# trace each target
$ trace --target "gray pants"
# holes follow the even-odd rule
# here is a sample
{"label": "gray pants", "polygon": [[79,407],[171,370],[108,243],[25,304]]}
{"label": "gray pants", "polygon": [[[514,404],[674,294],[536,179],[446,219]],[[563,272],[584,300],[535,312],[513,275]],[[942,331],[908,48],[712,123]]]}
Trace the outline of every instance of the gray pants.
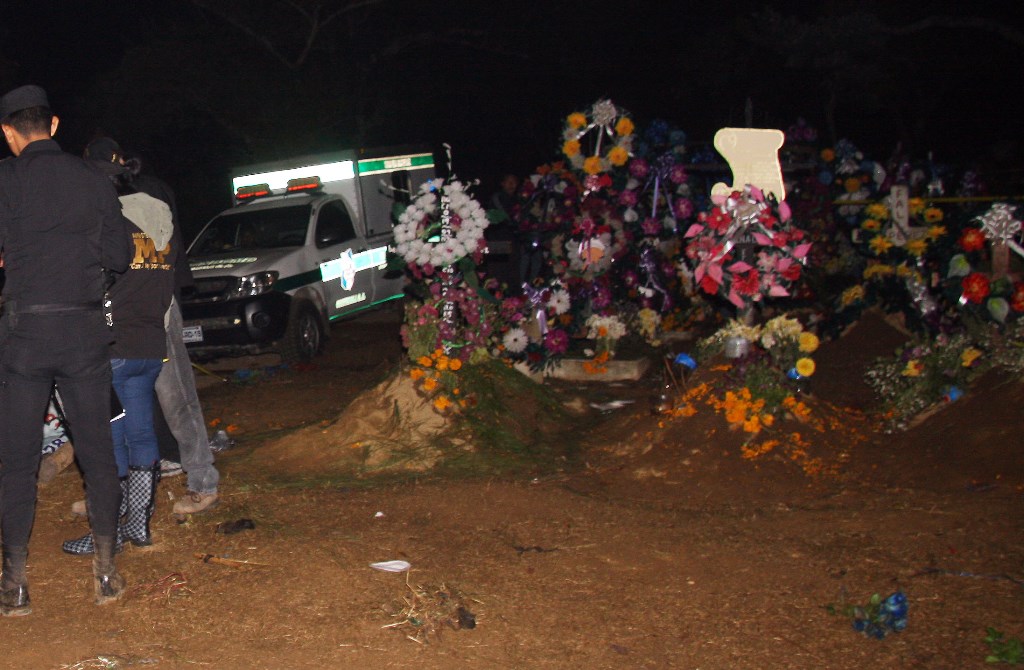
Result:
{"label": "gray pants", "polygon": [[191,363],[182,336],[183,319],[178,304],[173,300],[165,315],[165,328],[167,344],[167,359],[157,379],[155,387],[157,396],[169,428],[178,443],[182,468],[187,476],[188,489],[201,494],[212,494],[218,491],[219,473],[213,465],[214,459],[210,446],[204,417],[197,393]]}

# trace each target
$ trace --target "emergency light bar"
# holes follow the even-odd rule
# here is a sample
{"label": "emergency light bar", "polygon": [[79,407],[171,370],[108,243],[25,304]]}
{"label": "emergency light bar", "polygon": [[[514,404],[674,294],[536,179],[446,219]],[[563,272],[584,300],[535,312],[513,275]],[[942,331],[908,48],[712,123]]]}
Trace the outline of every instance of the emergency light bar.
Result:
{"label": "emergency light bar", "polygon": [[280,191],[287,188],[289,180],[309,177],[313,175],[318,176],[321,183],[353,179],[355,175],[355,166],[352,160],[342,161],[260,173],[232,178],[232,186],[235,193],[242,187],[266,183],[272,191]]}
{"label": "emergency light bar", "polygon": [[287,182],[286,191],[290,193],[302,191],[315,190],[319,190],[322,186],[319,176],[309,177],[292,179]]}
{"label": "emergency light bar", "polygon": [[271,191],[268,184],[264,183],[247,186],[241,186],[237,188],[235,196],[239,201],[244,200],[267,196],[271,194]]}

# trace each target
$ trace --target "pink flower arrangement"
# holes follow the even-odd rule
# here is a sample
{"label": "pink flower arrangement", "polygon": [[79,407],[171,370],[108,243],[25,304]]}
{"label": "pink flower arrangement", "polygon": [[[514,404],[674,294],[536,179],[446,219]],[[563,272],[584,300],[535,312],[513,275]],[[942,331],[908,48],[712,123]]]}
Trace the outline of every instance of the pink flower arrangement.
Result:
{"label": "pink flower arrangement", "polygon": [[793,283],[799,280],[811,245],[805,233],[792,223],[790,210],[785,202],[777,204],[755,187],[749,185],[742,191],[735,191],[720,205],[698,215],[698,221],[689,227],[684,236],[689,241],[684,254],[693,267],[695,281],[705,293],[721,295],[739,308],[744,308],[767,297],[788,297]]}

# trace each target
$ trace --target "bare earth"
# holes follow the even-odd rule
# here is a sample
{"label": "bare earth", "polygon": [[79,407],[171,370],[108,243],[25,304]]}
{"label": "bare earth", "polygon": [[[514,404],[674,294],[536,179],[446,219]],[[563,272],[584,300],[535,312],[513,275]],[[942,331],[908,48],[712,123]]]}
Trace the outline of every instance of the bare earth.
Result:
{"label": "bare earth", "polygon": [[[217,509],[179,523],[170,515],[171,499],[184,493],[184,476],[163,480],[153,524],[156,547],[128,550],[118,559],[132,590],[120,603],[100,609],[92,604],[89,560],[62,555],[59,542],[86,529],[67,509],[81,494],[80,476],[73,467],[42,488],[29,565],[33,615],[0,620],[0,668],[685,668],[689,669],[862,668],[983,668],[986,626],[1024,637],[1024,452],[1021,435],[1024,384],[993,376],[904,435],[878,435],[858,411],[871,405],[859,375],[865,363],[901,341],[880,319],[867,319],[841,340],[824,346],[814,381],[814,407],[822,428],[781,422],[779,437],[801,432],[804,453],[781,449],[754,460],[741,457],[742,437],[707,407],[691,417],[653,416],[647,400],[652,383],[566,385],[558,389],[568,403],[634,399],[636,403],[603,414],[593,408],[576,419],[585,444],[583,466],[541,476],[445,480],[425,474],[399,482],[341,481],[313,468],[302,477],[275,477],[272,448],[295,429],[311,453],[323,448],[310,426],[328,426],[354,398],[386,377],[401,356],[396,311],[335,325],[326,354],[310,369],[269,370],[274,357],[214,361],[209,368],[228,377],[241,365],[260,372],[246,384],[201,378],[206,418],[232,428],[238,446],[221,453],[222,503]],[[907,630],[876,641],[853,631],[848,620],[825,611],[829,603],[861,603],[901,587],[910,601]],[[411,573],[371,570],[371,562],[408,560]],[[249,518],[256,528],[218,534],[217,525]]]}

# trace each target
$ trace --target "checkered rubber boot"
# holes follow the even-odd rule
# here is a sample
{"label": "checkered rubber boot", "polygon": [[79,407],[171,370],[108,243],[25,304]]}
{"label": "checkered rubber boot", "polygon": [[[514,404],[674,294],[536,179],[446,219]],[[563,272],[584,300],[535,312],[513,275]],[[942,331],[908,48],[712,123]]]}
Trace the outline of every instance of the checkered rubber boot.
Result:
{"label": "checkered rubber boot", "polygon": [[119,529],[119,539],[131,543],[136,546],[148,546],[152,544],[149,525],[150,520],[155,510],[156,500],[156,491],[160,476],[160,464],[149,467],[130,467],[127,480],[127,513]]}
{"label": "checkered rubber boot", "polygon": [[[66,553],[74,555],[90,555],[94,553],[94,543],[92,534],[90,533],[79,538],[63,542],[62,546],[62,550]],[[124,517],[127,512],[128,498],[128,478],[120,480],[121,488],[121,500],[118,515],[119,520]],[[120,553],[123,549],[122,539],[118,531],[115,546],[115,552]]]}

